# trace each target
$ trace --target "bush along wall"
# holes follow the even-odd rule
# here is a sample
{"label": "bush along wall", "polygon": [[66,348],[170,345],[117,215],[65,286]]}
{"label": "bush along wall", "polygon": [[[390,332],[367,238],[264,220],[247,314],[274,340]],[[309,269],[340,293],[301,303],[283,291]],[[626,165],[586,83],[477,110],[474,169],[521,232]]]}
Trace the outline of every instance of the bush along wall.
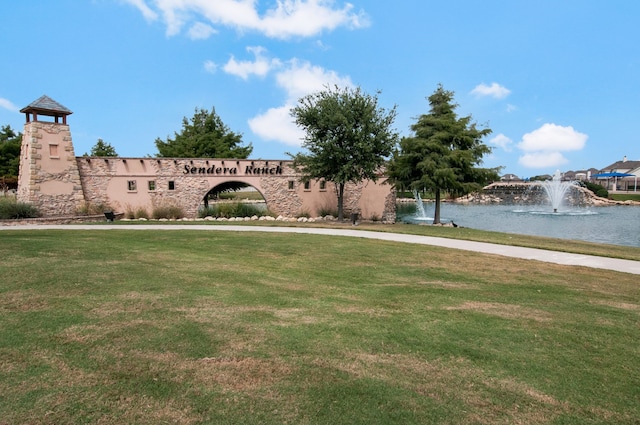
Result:
{"label": "bush along wall", "polygon": [[18,202],[14,199],[0,199],[0,219],[8,220],[9,219],[35,218],[40,216],[38,209],[34,206],[30,204],[26,203]]}

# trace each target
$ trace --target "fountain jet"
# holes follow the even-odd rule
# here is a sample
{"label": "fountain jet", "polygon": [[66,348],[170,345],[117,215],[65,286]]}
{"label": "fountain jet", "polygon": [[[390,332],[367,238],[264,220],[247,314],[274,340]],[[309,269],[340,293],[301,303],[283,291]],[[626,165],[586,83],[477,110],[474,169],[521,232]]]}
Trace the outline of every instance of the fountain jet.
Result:
{"label": "fountain jet", "polygon": [[424,204],[420,194],[418,190],[413,190],[413,194],[415,199],[416,205],[416,212],[415,214],[417,219],[425,220],[427,217],[424,207]]}
{"label": "fountain jet", "polygon": [[536,184],[543,188],[552,207],[554,213],[557,213],[568,191],[577,185],[575,181],[561,181],[561,174],[559,170],[556,170],[551,181],[547,181]]}

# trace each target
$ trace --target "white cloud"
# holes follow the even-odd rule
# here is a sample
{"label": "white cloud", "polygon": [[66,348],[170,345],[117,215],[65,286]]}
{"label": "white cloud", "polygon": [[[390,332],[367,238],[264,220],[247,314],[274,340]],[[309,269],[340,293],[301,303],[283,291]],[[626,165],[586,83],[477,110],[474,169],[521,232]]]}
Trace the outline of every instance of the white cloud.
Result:
{"label": "white cloud", "polygon": [[341,9],[334,9],[330,6],[335,2],[327,0],[280,0],[276,8],[269,10],[261,21],[259,27],[267,36],[275,38],[288,38],[292,36],[302,36],[307,37],[316,35],[325,30],[332,30],[340,26],[345,26],[351,28],[361,28],[369,25],[368,19],[363,13],[357,14],[352,13],[353,6],[348,3]]}
{"label": "white cloud", "polygon": [[556,167],[567,163],[569,161],[559,152],[534,152],[532,153],[528,153],[520,157],[518,161],[520,165],[529,168],[545,168]]}
{"label": "white cloud", "polygon": [[20,109],[10,101],[6,99],[2,98],[0,98],[0,108],[3,108],[13,112],[16,112]]}
{"label": "white cloud", "polygon": [[206,72],[214,74],[217,70],[217,64],[214,62],[210,60],[206,60],[203,65]]}
{"label": "white cloud", "polygon": [[266,76],[273,68],[277,68],[281,65],[279,59],[270,59],[265,56],[266,49],[262,47],[248,47],[247,51],[253,53],[255,58],[254,61],[238,61],[232,56],[223,68],[224,71],[230,74],[238,76],[246,81],[251,75],[256,75],[262,77]]}
{"label": "white cloud", "polygon": [[508,137],[501,133],[497,135],[489,141],[490,144],[497,147],[501,148],[507,152],[510,152],[512,149],[513,141]]}
{"label": "white cloud", "polygon": [[289,113],[293,105],[286,105],[275,108],[270,108],[266,113],[258,115],[247,122],[254,133],[263,139],[269,141],[278,141],[291,146],[300,146],[304,137],[304,131],[294,124],[293,119]]}
{"label": "white cloud", "polygon": [[296,103],[300,98],[312,93],[323,90],[327,86],[352,87],[353,85],[349,77],[342,77],[334,71],[327,70],[319,66],[315,66],[306,61],[301,61],[294,59],[288,62],[287,67],[276,76],[277,84],[287,92],[287,98],[289,103]]}
{"label": "white cloud", "polygon": [[571,126],[565,127],[550,123],[546,123],[538,129],[524,135],[521,142],[517,146],[525,152],[546,151],[573,151],[583,149],[588,138],[586,134],[580,133],[574,130]]}
{"label": "white cloud", "polygon": [[502,99],[508,96],[511,92],[510,90],[494,82],[489,86],[483,83],[475,87],[470,93],[478,97],[483,97],[487,96],[496,98],[497,99]]}
{"label": "white cloud", "polygon": [[[211,24],[234,28],[240,31],[257,31],[269,37],[283,39],[294,37],[307,37],[317,35],[326,30],[332,30],[338,27],[361,28],[369,25],[368,17],[362,12],[354,13],[352,4],[348,3],[341,7],[335,7],[335,0],[279,0],[261,15],[258,10],[258,0],[125,0],[139,9],[147,19],[155,19],[160,14],[167,27],[167,35],[171,36],[179,33],[184,25],[196,17],[205,19]],[[151,9],[150,5],[154,6],[157,12]]]}
{"label": "white cloud", "polygon": [[322,51],[326,51],[330,50],[330,46],[325,45],[322,40],[316,40],[316,42],[314,43],[317,48]]}
{"label": "white cloud", "polygon": [[506,110],[509,113],[516,111],[518,109],[517,106],[510,104],[508,104]]}
{"label": "white cloud", "polygon": [[351,87],[353,85],[349,77],[342,77],[335,72],[306,62],[293,59],[277,72],[275,77],[278,86],[285,91],[286,99],[284,106],[270,108],[267,112],[258,115],[248,121],[252,131],[264,140],[277,141],[292,146],[301,146],[305,132],[296,126],[290,114],[290,110],[295,107],[299,99],[307,95],[324,89],[328,86]]}
{"label": "white cloud", "polygon": [[[265,77],[272,73],[277,86],[284,92],[284,105],[270,108],[266,111],[248,120],[249,126],[253,132],[261,138],[268,141],[277,141],[292,146],[301,146],[304,135],[303,131],[296,126],[289,112],[302,97],[322,90],[329,86],[353,87],[350,77],[341,76],[334,71],[313,65],[307,61],[293,59],[283,63],[278,59],[269,57],[266,49],[262,47],[248,47],[247,51],[254,54],[254,61],[239,61],[233,57],[222,67],[226,73],[237,76],[245,80],[254,75]],[[217,66],[211,61],[205,61],[204,66],[208,72],[215,72]]]}
{"label": "white cloud", "polygon": [[129,3],[135,7],[143,14],[144,18],[148,21],[153,21],[157,19],[158,15],[151,9],[147,5],[144,0],[122,0],[126,3]]}
{"label": "white cloud", "polygon": [[539,128],[531,132],[524,135],[521,142],[517,146],[526,153],[520,157],[519,162],[522,165],[529,168],[540,168],[555,167],[569,162],[560,152],[575,151],[583,149],[588,138],[587,135],[576,131],[570,126],[565,127],[550,123],[546,123]]}
{"label": "white cloud", "polygon": [[196,22],[188,31],[189,38],[196,40],[201,40],[209,38],[213,34],[218,32],[214,28],[207,24],[200,22]]}

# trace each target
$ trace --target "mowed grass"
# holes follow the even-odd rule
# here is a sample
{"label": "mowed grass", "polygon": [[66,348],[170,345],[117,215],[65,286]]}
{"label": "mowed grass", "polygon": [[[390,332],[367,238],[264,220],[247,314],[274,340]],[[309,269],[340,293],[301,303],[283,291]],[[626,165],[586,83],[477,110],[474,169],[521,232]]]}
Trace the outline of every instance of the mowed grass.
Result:
{"label": "mowed grass", "polygon": [[[581,254],[626,259],[640,261],[640,248],[636,247],[596,243],[577,240],[573,240],[490,231],[461,227],[456,228],[443,226],[404,224],[400,223],[392,224],[365,222],[358,223],[358,226],[353,226],[350,221],[336,222],[319,222],[307,223],[263,221],[245,221],[240,223],[233,221],[226,222],[180,221],[171,221],[167,222],[151,222],[152,224],[167,226],[178,225],[183,226],[188,225],[233,226],[280,227],[310,227],[333,228],[348,228],[352,230],[364,230],[382,232],[400,233],[492,243],[504,245],[536,248]],[[134,225],[149,224],[148,222],[126,221],[117,221],[115,222],[104,222],[84,223],[98,226],[105,225],[119,225],[124,227]],[[635,228],[629,227],[629,232],[635,232]]]}
{"label": "mowed grass", "polygon": [[0,237],[0,424],[163,424],[637,424],[640,416],[640,286],[637,275],[511,259],[426,246],[318,235],[224,232],[123,230],[1,231]]}

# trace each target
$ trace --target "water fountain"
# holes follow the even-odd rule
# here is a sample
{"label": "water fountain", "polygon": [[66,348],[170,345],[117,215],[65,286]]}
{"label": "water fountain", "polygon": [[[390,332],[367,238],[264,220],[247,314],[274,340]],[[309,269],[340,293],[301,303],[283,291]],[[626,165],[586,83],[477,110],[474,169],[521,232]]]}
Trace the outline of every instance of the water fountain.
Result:
{"label": "water fountain", "polygon": [[556,170],[551,181],[547,181],[535,184],[535,186],[539,186],[543,188],[552,207],[554,213],[557,213],[565,198],[569,190],[570,190],[576,186],[577,182],[573,181],[561,181],[561,174],[559,170]]}
{"label": "water fountain", "polygon": [[414,190],[413,193],[415,200],[416,206],[415,219],[420,221],[427,220],[429,219],[426,214],[425,208],[424,207],[424,203],[419,192],[416,190]]}
{"label": "water fountain", "polygon": [[[561,181],[561,175],[557,170],[551,181],[543,182],[520,183],[506,186],[507,192],[502,202],[448,202],[446,206],[448,221],[452,218],[466,228],[517,234],[543,236],[562,239],[581,240],[598,243],[605,243],[624,246],[640,247],[640,237],[637,232],[629,231],[629,223],[637,223],[640,216],[639,208],[616,205],[602,205],[592,208],[587,194],[578,182]],[[415,202],[408,203],[398,202],[398,221],[413,224],[423,224],[432,219],[424,211],[429,208],[420,197],[420,193],[414,192]],[[490,195],[498,199],[499,194],[497,190]]]}

